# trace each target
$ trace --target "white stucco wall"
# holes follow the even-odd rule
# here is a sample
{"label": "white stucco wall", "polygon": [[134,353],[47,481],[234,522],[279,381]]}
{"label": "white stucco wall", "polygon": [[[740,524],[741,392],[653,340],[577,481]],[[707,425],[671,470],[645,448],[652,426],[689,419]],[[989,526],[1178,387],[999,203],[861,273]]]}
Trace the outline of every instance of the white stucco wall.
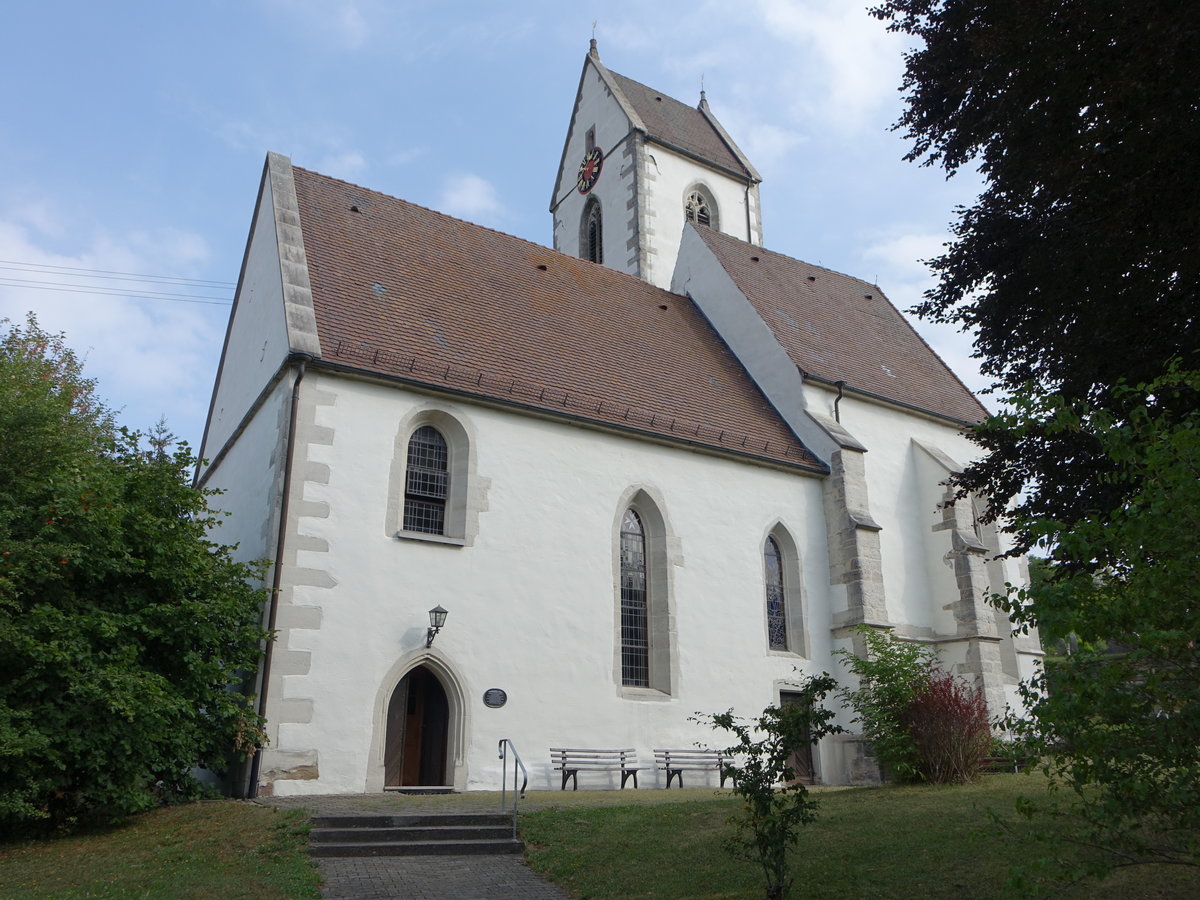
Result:
{"label": "white stucco wall", "polygon": [[[955,635],[956,625],[953,607],[961,600],[952,561],[945,556],[950,539],[934,529],[944,518],[937,505],[943,500],[949,470],[935,462],[920,445],[935,448],[960,465],[973,460],[979,451],[956,424],[866,399],[847,392],[839,404],[840,424],[867,448],[865,466],[871,514],[882,527],[879,532],[888,616],[902,634],[923,639],[942,639]],[[988,610],[1001,637],[1001,656],[1007,678],[1027,677],[1041,651],[1036,636],[1013,640],[1008,620]],[[1028,582],[1024,565],[1018,560],[993,558],[1011,546],[993,527],[983,529],[982,539],[987,549],[987,590],[1002,592],[1006,582],[1019,585]],[[806,408],[832,416],[836,392],[810,382],[805,384]],[[962,663],[963,647],[943,644],[944,662],[953,665]]]}
{"label": "white stucco wall", "polygon": [[252,404],[290,351],[282,304],[283,284],[280,268],[274,206],[270,178],[264,178],[249,241],[241,279],[216,385],[213,405],[200,455],[211,460],[225,445]]}
{"label": "white stucco wall", "polygon": [[[655,785],[651,751],[656,747],[688,747],[714,735],[687,719],[697,711],[755,713],[778,699],[778,684],[794,677],[794,670],[831,670],[826,542],[820,479],[484,407],[436,401],[405,390],[311,372],[305,380],[304,391],[316,391],[315,424],[326,438],[308,446],[304,468],[323,474],[301,486],[306,507],[323,513],[298,519],[297,530],[307,545],[328,549],[297,552],[296,566],[324,577],[294,587],[289,603],[320,608],[309,620],[320,627],[294,628],[285,636],[288,650],[312,654],[306,672],[273,676],[272,689],[284,703],[311,704],[311,720],[280,725],[276,750],[299,757],[315,749],[319,778],[280,779],[276,794],[375,791],[382,786],[383,719],[388,697],[407,667],[423,658],[428,609],[439,603],[451,612],[429,655],[452,674],[465,698],[465,723],[454,783],[461,789],[495,789],[499,782],[497,740],[511,737],[533,772],[533,788],[558,788],[547,757],[550,746],[635,747],[643,763],[642,785]],[[671,538],[668,549],[678,677],[673,695],[640,700],[623,697],[615,664],[618,617],[615,548],[618,519],[631,492],[640,489],[660,500]],[[476,487],[486,492],[474,540],[468,547],[396,538],[386,530],[386,506],[397,433],[416,411],[433,406],[457,417],[472,436]],[[800,602],[809,623],[810,658],[767,650],[762,541],[777,522],[787,528],[799,551]],[[490,687],[503,688],[510,699],[502,709],[485,708],[481,694]],[[584,775],[589,787],[616,786],[606,775]],[[826,760],[825,780],[841,779]]]}
{"label": "white stucco wall", "polygon": [[[652,224],[645,238],[649,249],[649,266],[644,278],[657,286],[670,289],[685,223],[685,200],[690,192],[698,189],[715,204],[716,219],[711,227],[751,243],[762,244],[762,236],[751,226],[757,222],[756,210],[757,186],[748,186],[745,180],[739,180],[700,164],[661,145],[647,142],[645,146],[647,175],[643,190],[646,206],[653,211]],[[748,217],[747,194],[751,205]]]}
{"label": "white stucco wall", "polygon": [[219,526],[211,537],[222,544],[236,544],[235,558],[244,561],[266,559],[274,554],[275,523],[278,513],[283,444],[287,426],[286,417],[290,391],[290,383],[285,379],[278,383],[216,467],[208,472],[203,486],[222,492],[209,498],[209,506],[222,514]]}

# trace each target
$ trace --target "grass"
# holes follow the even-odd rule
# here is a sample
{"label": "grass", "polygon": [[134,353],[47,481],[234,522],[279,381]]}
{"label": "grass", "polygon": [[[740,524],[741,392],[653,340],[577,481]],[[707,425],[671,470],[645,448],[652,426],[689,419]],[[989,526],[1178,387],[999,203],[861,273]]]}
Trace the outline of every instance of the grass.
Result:
{"label": "grass", "polygon": [[42,841],[0,845],[0,898],[106,898],[129,900],[136,898],[166,898],[184,900],[203,898],[275,900],[286,898],[320,898],[317,872],[307,857],[307,823],[301,811],[283,812],[249,803],[225,800],[170,807],[137,816],[121,826]]}
{"label": "grass", "polygon": [[[1029,896],[1030,890],[1007,887],[1010,873],[1050,853],[1012,812],[1016,796],[1044,794],[1044,783],[1036,777],[1000,775],[964,787],[891,787],[868,789],[816,789],[822,805],[816,822],[804,830],[793,857],[794,897],[863,898],[1004,898]],[[51,840],[0,845],[0,898],[150,898],[168,900],[217,897],[221,900],[319,897],[317,872],[307,857],[307,826],[304,809],[274,809],[238,801],[215,801],[156,810],[120,826]],[[533,792],[522,803],[521,823],[530,865],[579,898],[632,900],[646,897],[727,900],[762,897],[762,879],[755,865],[729,857],[724,848],[728,818],[740,809],[731,794],[711,789]],[[1042,892],[1062,898],[1189,898],[1200,896],[1200,874],[1180,867],[1135,867],[1100,882],[1069,888],[1043,882]],[[402,812],[428,808],[496,809],[497,795],[474,793],[447,797],[361,796],[362,811]],[[1002,835],[987,814],[990,808],[1014,824],[1014,834]]]}
{"label": "grass", "polygon": [[[1009,875],[1050,852],[1012,812],[1016,796],[1044,793],[1044,784],[1034,777],[992,776],[975,785],[955,787],[891,787],[822,792],[819,819],[805,830],[793,855],[794,897],[953,898],[1024,897],[1031,887],[1009,888]],[[522,814],[522,827],[531,866],[582,898],[759,898],[764,891],[760,872],[753,864],[731,858],[722,845],[729,830],[726,820],[739,809],[737,800],[707,792],[708,799],[693,799],[671,805],[548,809]],[[1103,882],[1071,887],[1043,882],[1040,889],[1056,897],[1163,898],[1200,896],[1200,874],[1177,867],[1141,867],[1123,870]],[[1015,834],[1002,835],[987,814],[990,807],[1014,824]]]}

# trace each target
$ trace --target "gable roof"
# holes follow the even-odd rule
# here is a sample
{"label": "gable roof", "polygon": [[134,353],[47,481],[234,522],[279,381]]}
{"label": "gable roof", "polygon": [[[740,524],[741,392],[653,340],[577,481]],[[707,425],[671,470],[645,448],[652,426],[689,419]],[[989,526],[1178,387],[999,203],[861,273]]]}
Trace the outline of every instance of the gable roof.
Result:
{"label": "gable roof", "polygon": [[347,369],[701,447],[822,472],[826,469],[796,438],[690,300],[611,269],[300,168],[292,169],[323,362]]}
{"label": "gable roof", "polygon": [[694,229],[757,312],[802,373],[829,382],[844,381],[850,388],[965,423],[977,423],[989,413],[884,295],[880,288],[861,280],[773,252],[707,228]]}
{"label": "gable roof", "polygon": [[733,172],[742,177],[760,180],[748,161],[707,110],[707,103],[702,103],[702,108],[692,107],[631,79],[609,70],[614,83],[644,125],[647,138],[683,151],[701,160]]}

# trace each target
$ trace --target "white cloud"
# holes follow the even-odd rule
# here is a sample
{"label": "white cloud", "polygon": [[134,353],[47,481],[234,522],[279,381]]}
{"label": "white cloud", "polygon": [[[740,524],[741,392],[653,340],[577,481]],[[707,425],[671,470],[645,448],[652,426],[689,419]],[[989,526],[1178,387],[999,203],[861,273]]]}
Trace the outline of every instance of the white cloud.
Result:
{"label": "white cloud", "polygon": [[437,205],[437,209],[450,215],[478,222],[486,220],[495,220],[503,215],[504,209],[494,186],[487,180],[477,175],[469,173],[461,173],[450,176],[444,186]]}
{"label": "white cloud", "polygon": [[921,260],[931,259],[942,254],[948,235],[944,232],[910,232],[898,231],[871,244],[863,251],[864,258],[884,263],[895,277],[932,282],[928,268]]}
{"label": "white cloud", "polygon": [[795,98],[796,112],[812,111],[824,121],[846,130],[861,128],[873,111],[893,98],[903,70],[901,54],[904,45],[902,36],[888,33],[882,23],[870,17],[862,5],[841,0],[758,0],[758,9],[774,35],[794,46],[792,71],[779,72],[779,83],[790,84]]}
{"label": "white cloud", "polygon": [[362,153],[352,150],[345,150],[319,157],[313,165],[315,170],[327,175],[347,181],[356,182],[367,169],[367,162]]}
{"label": "white cloud", "polygon": [[[375,4],[361,0],[265,0],[268,4],[276,9],[279,16],[302,27],[323,42],[336,44],[340,49],[357,50],[367,43],[372,33],[371,21],[377,12]],[[364,8],[370,8],[369,14]]]}
{"label": "white cloud", "polygon": [[408,148],[396,152],[387,158],[387,164],[393,166],[404,166],[414,162],[429,154],[429,148],[424,146]]}
{"label": "white cloud", "polygon": [[737,141],[740,147],[756,165],[760,172],[763,168],[788,158],[798,147],[809,139],[804,134],[772,124],[757,122],[750,122],[745,129],[745,139]]}
{"label": "white cloud", "polygon": [[137,282],[114,273],[186,276],[210,255],[205,241],[197,234],[175,230],[118,235],[102,233],[92,235],[82,247],[65,253],[48,250],[42,236],[21,220],[22,210],[0,210],[0,259],[15,261],[0,271],[0,317],[19,322],[32,310],[45,330],[64,333],[68,344],[86,361],[85,372],[98,380],[98,393],[130,427],[146,429],[162,414],[181,436],[197,447],[229,307],[164,299],[133,299],[127,294],[185,294],[232,299],[232,287],[200,287],[166,283]]}
{"label": "white cloud", "polygon": [[290,124],[279,129],[245,121],[232,120],[219,123],[215,130],[220,139],[233,149],[258,154],[273,151],[288,155],[297,164],[343,180],[360,181],[369,168],[367,157],[362,151],[349,145],[344,132],[336,127],[308,122],[301,126]]}

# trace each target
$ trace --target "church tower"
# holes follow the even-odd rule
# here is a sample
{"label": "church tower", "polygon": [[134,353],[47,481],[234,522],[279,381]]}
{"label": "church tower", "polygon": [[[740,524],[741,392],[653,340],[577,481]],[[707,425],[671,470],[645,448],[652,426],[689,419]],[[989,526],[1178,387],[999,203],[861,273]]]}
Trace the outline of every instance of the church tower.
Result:
{"label": "church tower", "polygon": [[553,222],[553,246],[561,252],[602,263],[669,290],[684,226],[688,220],[760,246],[762,242],[758,173],[712,114],[702,91],[698,107],[692,107],[607,69],[601,62],[594,38],[585,60],[550,205]]}

